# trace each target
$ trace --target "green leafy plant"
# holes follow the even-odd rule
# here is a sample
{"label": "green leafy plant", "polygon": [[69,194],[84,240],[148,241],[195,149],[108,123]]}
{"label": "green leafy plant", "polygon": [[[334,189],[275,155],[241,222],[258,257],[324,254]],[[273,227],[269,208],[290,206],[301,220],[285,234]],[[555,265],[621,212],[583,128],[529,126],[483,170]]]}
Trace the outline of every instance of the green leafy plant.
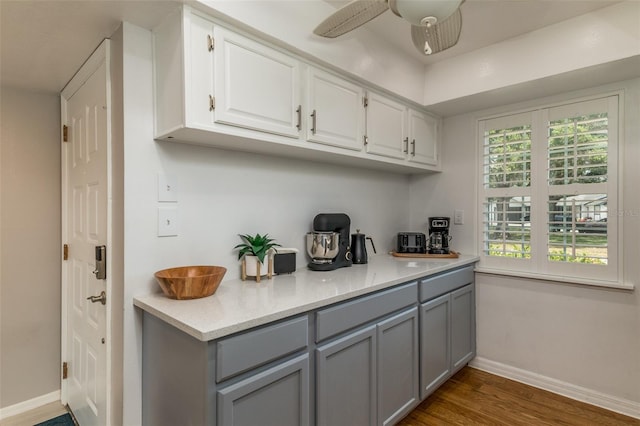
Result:
{"label": "green leafy plant", "polygon": [[242,239],[243,243],[236,245],[233,249],[240,249],[238,255],[238,259],[241,259],[244,255],[248,254],[256,256],[261,263],[264,263],[265,256],[270,249],[275,249],[275,247],[280,247],[280,244],[275,243],[273,238],[269,238],[268,234],[263,235],[257,234],[255,236],[239,234],[240,238]]}

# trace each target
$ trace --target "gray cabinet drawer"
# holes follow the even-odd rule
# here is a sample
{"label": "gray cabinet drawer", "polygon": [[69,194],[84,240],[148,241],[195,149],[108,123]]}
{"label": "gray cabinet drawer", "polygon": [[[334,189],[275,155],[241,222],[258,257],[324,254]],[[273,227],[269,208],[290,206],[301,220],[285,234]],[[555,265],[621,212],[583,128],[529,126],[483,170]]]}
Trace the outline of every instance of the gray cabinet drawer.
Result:
{"label": "gray cabinet drawer", "polygon": [[316,338],[317,342],[363,324],[370,322],[380,317],[416,303],[417,289],[417,283],[413,282],[405,285],[337,305],[327,309],[321,310],[316,313]]}
{"label": "gray cabinet drawer", "polygon": [[419,289],[420,302],[423,302],[454,290],[468,284],[472,283],[474,280],[474,266],[469,266],[425,279],[420,282],[420,291]]}
{"label": "gray cabinet drawer", "polygon": [[216,381],[219,382],[226,379],[307,347],[308,343],[308,318],[304,316],[259,329],[220,340],[216,344],[217,353],[216,358]]}

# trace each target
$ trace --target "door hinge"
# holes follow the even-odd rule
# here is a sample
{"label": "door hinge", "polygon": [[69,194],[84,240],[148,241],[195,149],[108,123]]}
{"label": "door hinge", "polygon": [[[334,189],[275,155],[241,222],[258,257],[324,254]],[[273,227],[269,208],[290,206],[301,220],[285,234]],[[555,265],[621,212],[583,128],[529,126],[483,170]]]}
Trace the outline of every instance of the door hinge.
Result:
{"label": "door hinge", "polygon": [[215,46],[215,42],[213,36],[209,35],[207,35],[207,43],[208,51],[211,52],[214,50]]}
{"label": "door hinge", "polygon": [[368,136],[364,135],[366,136],[363,136],[364,145],[368,145]]}
{"label": "door hinge", "polygon": [[68,142],[68,127],[67,125],[63,125],[62,134],[63,138],[63,142]]}
{"label": "door hinge", "polygon": [[63,362],[62,367],[62,379],[67,379],[68,375],[68,364],[67,362]]}
{"label": "door hinge", "polygon": [[68,244],[64,244],[63,247],[63,260],[68,260],[68,254],[69,248]]}
{"label": "door hinge", "polygon": [[215,97],[211,95],[209,95],[209,110],[211,111],[215,110]]}
{"label": "door hinge", "polygon": [[363,105],[365,108],[368,107],[368,99],[367,97],[363,97]]}

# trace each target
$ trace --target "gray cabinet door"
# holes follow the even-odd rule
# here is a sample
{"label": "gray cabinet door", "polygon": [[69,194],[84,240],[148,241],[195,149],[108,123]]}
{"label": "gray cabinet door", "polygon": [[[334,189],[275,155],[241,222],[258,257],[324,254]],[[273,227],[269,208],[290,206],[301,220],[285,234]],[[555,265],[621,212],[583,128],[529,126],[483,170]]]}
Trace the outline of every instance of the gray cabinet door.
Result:
{"label": "gray cabinet door", "polygon": [[376,326],[372,325],[362,330],[350,334],[316,349],[317,366],[316,377],[316,396],[317,426],[329,426],[376,425]]}
{"label": "gray cabinet door", "polygon": [[420,305],[420,321],[421,383],[421,399],[425,398],[451,376],[451,344],[450,340],[451,332],[450,310],[451,306],[449,293]]}
{"label": "gray cabinet door", "polygon": [[378,383],[378,418],[378,425],[388,425],[395,424],[413,409],[419,401],[419,385],[418,308],[414,307],[379,323],[377,327],[378,353],[377,359]]}
{"label": "gray cabinet door", "polygon": [[475,286],[472,284],[451,292],[451,343],[452,373],[454,373],[470,361],[475,355],[476,350],[475,343]]}
{"label": "gray cabinet door", "polygon": [[309,357],[307,353],[232,385],[221,389],[217,392],[218,410],[218,424],[226,426],[238,426],[242,425],[251,426],[259,425],[264,426],[309,425]]}

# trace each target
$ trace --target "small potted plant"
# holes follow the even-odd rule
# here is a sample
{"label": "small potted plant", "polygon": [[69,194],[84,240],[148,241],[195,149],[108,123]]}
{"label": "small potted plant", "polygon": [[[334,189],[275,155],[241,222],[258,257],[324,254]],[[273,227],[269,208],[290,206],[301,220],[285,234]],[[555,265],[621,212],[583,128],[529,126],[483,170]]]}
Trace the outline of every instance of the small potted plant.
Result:
{"label": "small potted plant", "polygon": [[270,262],[265,266],[265,259],[275,248],[280,246],[280,244],[275,243],[274,239],[270,238],[268,234],[260,235],[259,233],[254,236],[239,234],[240,238],[242,239],[243,243],[236,245],[233,249],[239,249],[238,260],[242,259],[242,277],[243,281],[247,276],[255,276],[259,283],[261,275],[267,275],[271,276],[271,271]]}

